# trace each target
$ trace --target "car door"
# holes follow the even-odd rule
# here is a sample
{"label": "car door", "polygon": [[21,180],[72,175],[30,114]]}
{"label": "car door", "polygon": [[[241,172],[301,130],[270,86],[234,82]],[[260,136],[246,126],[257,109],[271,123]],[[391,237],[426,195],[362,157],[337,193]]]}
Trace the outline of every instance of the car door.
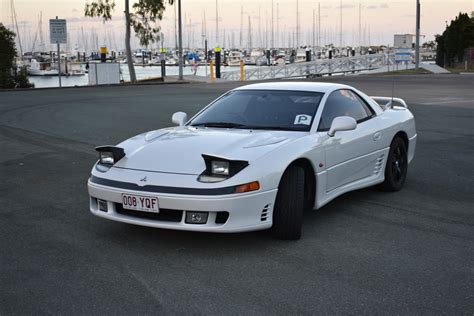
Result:
{"label": "car door", "polygon": [[327,135],[321,135],[326,138],[323,142],[323,146],[326,154],[326,192],[330,192],[344,186],[359,180],[372,176],[377,165],[380,154],[379,150],[381,149],[380,138],[379,122],[374,110],[354,91],[347,89],[341,89],[331,93],[326,101],[318,128],[318,132],[323,133],[327,133],[334,118],[341,116],[349,116],[354,118],[357,122],[357,129],[348,131],[338,131],[332,138]]}

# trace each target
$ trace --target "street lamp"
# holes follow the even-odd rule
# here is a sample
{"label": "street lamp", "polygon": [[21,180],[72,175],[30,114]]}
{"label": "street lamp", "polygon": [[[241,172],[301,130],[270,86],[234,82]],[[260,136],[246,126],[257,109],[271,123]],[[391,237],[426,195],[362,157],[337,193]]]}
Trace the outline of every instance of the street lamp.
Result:
{"label": "street lamp", "polygon": [[182,24],[181,5],[181,0],[178,0],[178,49],[179,69],[179,80],[183,80],[183,58],[182,39]]}
{"label": "street lamp", "polygon": [[420,44],[419,40],[420,36],[420,0],[415,0],[417,1],[416,14],[416,33],[415,60],[415,68],[417,69],[419,68],[420,58]]}

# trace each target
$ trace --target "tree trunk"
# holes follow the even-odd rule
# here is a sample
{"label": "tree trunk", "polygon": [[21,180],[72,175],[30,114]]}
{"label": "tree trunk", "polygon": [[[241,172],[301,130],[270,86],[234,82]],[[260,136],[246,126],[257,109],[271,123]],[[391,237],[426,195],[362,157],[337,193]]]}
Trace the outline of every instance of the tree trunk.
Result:
{"label": "tree trunk", "polygon": [[136,76],[134,67],[133,62],[131,48],[130,42],[131,38],[130,14],[129,7],[129,0],[125,0],[125,8],[126,30],[125,42],[126,52],[127,62],[128,66],[130,75],[130,79],[132,83],[136,83]]}

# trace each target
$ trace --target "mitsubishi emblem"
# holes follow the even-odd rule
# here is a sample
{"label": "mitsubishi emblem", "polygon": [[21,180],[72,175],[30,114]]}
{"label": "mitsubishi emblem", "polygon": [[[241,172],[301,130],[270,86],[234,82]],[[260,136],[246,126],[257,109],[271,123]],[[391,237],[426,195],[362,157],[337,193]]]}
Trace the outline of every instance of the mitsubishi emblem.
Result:
{"label": "mitsubishi emblem", "polygon": [[147,182],[147,177],[146,176],[139,181],[143,182]]}

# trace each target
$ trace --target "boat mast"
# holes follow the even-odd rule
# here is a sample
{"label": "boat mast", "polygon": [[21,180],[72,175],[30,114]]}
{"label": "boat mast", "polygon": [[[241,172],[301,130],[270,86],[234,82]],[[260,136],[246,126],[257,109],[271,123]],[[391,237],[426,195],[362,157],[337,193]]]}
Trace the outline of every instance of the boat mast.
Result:
{"label": "boat mast", "polygon": [[177,26],[177,5],[175,1],[174,6],[174,29],[175,45],[175,49],[178,50],[178,43]]}
{"label": "boat mast", "polygon": [[296,48],[300,47],[299,46],[299,0],[296,0]]}
{"label": "boat mast", "polygon": [[277,1],[277,41],[276,45],[278,49],[280,46],[280,39],[279,22],[279,4]]}
{"label": "boat mast", "polygon": [[251,18],[249,14],[248,19],[248,44],[249,52],[251,52],[252,48],[252,42],[251,25]]}
{"label": "boat mast", "polygon": [[20,56],[18,57],[22,58],[23,56],[22,46],[21,41],[19,29],[17,19],[16,13],[13,0],[11,0],[10,3],[11,7],[12,21],[12,28],[15,27],[16,29],[16,33],[18,40],[19,48],[20,52]]}
{"label": "boat mast", "polygon": [[241,6],[241,16],[240,31],[239,44],[241,50],[243,47],[243,6]]}
{"label": "boat mast", "polygon": [[361,3],[359,3],[359,32],[358,37],[359,51],[359,55],[361,52],[361,46],[362,48],[361,41]]}
{"label": "boat mast", "polygon": [[342,0],[340,0],[340,26],[339,43],[339,50],[340,54],[338,55],[341,55],[342,51]]}
{"label": "boat mast", "polygon": [[262,41],[263,43],[262,37],[261,20],[261,6],[259,6],[259,18],[258,33],[258,37],[259,47],[263,46],[262,43],[263,45]]}
{"label": "boat mast", "polygon": [[318,39],[317,46],[320,47],[321,47],[321,18],[320,5],[320,1],[318,4]]}
{"label": "boat mast", "polygon": [[274,0],[272,0],[271,5],[271,11],[272,9],[271,18],[271,48],[273,49],[275,47],[274,42]]}
{"label": "boat mast", "polygon": [[312,41],[313,53],[315,50],[315,9],[313,9],[313,22],[312,37]]}
{"label": "boat mast", "polygon": [[218,46],[219,38],[218,19],[219,21],[218,14],[218,0],[216,0],[216,46]]}

